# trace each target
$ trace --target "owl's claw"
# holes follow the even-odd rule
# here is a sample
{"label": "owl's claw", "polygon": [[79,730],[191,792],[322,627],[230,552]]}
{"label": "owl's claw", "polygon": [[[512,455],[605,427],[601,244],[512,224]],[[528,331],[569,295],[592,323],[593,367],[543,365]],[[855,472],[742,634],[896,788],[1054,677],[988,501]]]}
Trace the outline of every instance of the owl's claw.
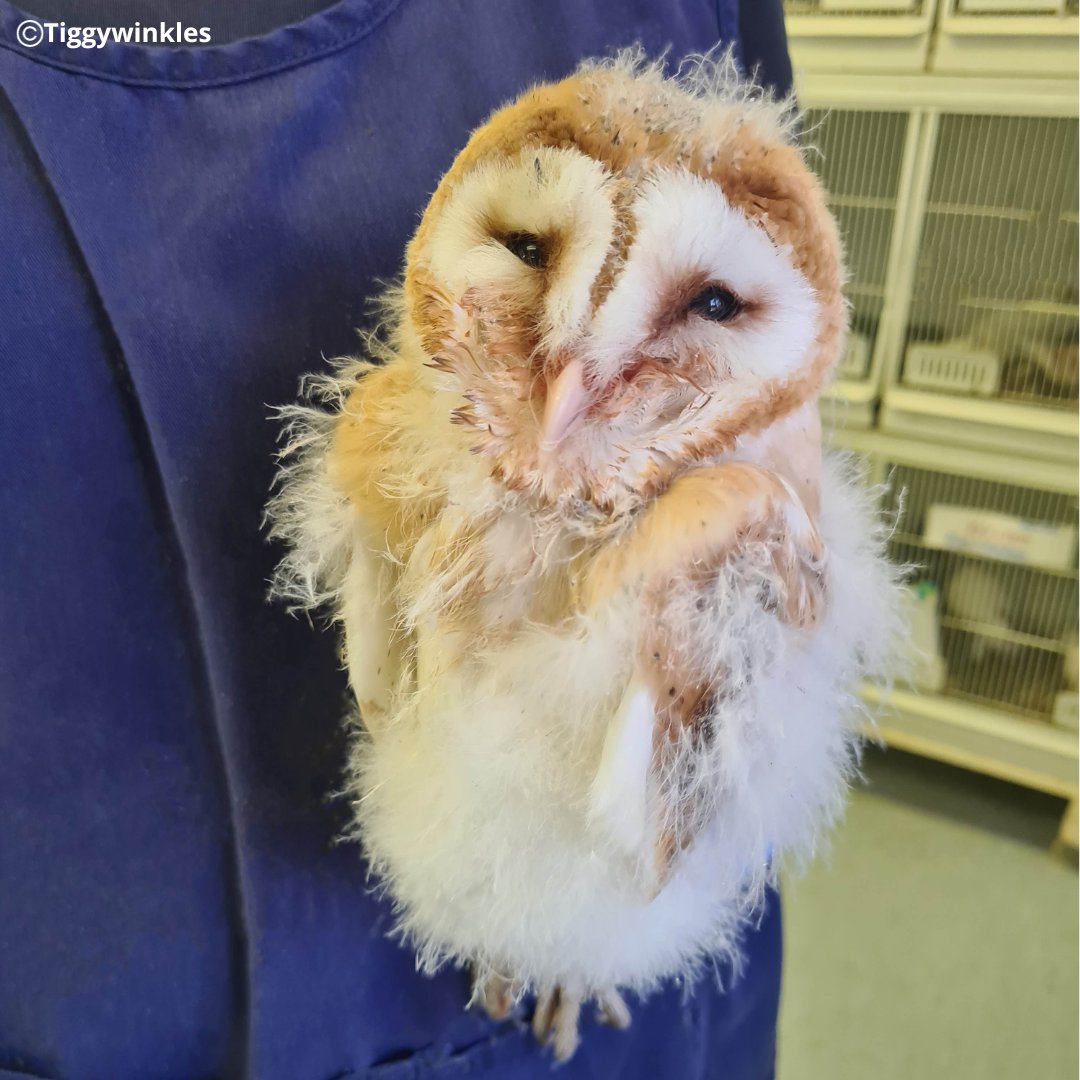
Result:
{"label": "owl's claw", "polygon": [[562,984],[538,994],[532,1025],[533,1034],[542,1045],[551,1045],[555,1060],[561,1063],[569,1060],[576,1050],[579,1042],[579,1019],[584,996],[582,992],[570,984]]}
{"label": "owl's claw", "polygon": [[[551,1045],[555,1060],[561,1064],[572,1057],[579,1043],[579,1024],[582,1007],[589,998],[581,989],[571,984],[561,984],[538,994],[532,1022],[533,1033],[541,1045]],[[622,996],[614,987],[594,994],[598,1020],[621,1031],[629,1027],[631,1020],[630,1012]]]}
{"label": "owl's claw", "polygon": [[[561,1064],[572,1057],[579,1043],[579,1024],[582,1008],[591,998],[576,984],[567,982],[539,992],[531,1024],[533,1033],[540,1045],[551,1046],[555,1060]],[[492,1020],[502,1021],[512,1012],[522,992],[522,984],[497,973],[474,979],[472,1001],[480,1006]],[[595,1002],[597,1020],[620,1031],[629,1027],[631,1020],[630,1011],[620,993],[612,987],[591,995]]]}

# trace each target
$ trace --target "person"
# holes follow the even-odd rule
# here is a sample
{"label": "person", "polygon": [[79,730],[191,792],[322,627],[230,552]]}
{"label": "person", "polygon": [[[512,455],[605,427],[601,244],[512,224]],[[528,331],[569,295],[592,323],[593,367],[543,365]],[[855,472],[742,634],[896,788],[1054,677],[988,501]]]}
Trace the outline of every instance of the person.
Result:
{"label": "person", "polygon": [[[0,0],[0,602],[0,1067],[3,1077],[133,1080],[243,1076],[272,1079],[546,1076],[552,1064],[518,1017],[498,1025],[466,1008],[467,974],[418,975],[409,950],[389,937],[393,912],[370,887],[358,847],[339,843],[348,809],[332,797],[341,780],[347,695],[333,628],[310,626],[265,603],[267,580],[280,553],[265,542],[259,520],[275,465],[270,405],[295,399],[297,378],[331,356],[356,352],[367,298],[399,270],[405,243],[440,175],[476,124],[529,83],[569,73],[580,58],[634,43],[676,57],[726,42],[783,93],[791,82],[778,0],[501,0],[339,0],[284,0],[255,4],[25,0],[27,11]],[[781,951],[778,901],[774,895],[746,936],[744,968],[635,1002],[627,1033],[586,1022],[582,1046],[563,1077],[762,1079],[773,1074]],[[129,27],[129,42],[87,43],[84,27]]]}

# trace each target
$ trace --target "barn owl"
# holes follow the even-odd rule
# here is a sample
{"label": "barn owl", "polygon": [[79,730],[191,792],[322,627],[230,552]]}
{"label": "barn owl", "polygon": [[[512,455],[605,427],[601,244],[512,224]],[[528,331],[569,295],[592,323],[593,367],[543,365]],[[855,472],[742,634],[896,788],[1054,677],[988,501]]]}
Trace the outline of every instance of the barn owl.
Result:
{"label": "barn owl", "polygon": [[289,545],[273,587],[301,607],[325,606],[343,628],[343,658],[360,713],[347,773],[357,836],[424,970],[450,962],[473,969],[474,999],[496,1017],[535,993],[534,1031],[560,1061],[575,1052],[584,1005],[618,1027],[630,1022],[625,998],[737,954],[740,934],[785,855],[804,856],[841,806],[856,747],[856,680],[887,669],[899,596],[870,500],[849,463],[823,454],[815,401],[841,350],[845,325],[840,244],[820,188],[795,142],[792,108],[739,81],[729,58],[693,61],[674,75],[627,53],[526,93],[478,128],[439,185],[407,250],[403,283],[386,298],[387,332],[369,339],[366,359],[342,363],[317,381],[314,399],[288,409],[281,483],[269,507],[274,533]]}

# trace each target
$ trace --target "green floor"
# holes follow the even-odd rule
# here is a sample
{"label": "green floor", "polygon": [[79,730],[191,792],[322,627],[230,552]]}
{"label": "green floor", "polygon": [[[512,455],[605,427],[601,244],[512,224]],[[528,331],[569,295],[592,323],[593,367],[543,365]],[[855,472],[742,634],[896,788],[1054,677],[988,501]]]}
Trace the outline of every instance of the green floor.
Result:
{"label": "green floor", "polygon": [[787,882],[784,892],[786,947],[784,996],[781,1012],[778,1080],[1077,1080],[1078,891],[1076,862],[1047,852],[1063,805],[1060,801],[896,752],[873,751],[866,760],[867,785],[856,792],[830,852],[801,879]]}

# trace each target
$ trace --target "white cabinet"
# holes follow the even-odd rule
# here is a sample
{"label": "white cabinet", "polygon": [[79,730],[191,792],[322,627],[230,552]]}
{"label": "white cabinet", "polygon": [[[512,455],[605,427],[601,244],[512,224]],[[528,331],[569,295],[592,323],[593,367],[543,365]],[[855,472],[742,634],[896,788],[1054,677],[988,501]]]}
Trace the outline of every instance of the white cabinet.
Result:
{"label": "white cabinet", "polygon": [[1014,74],[1077,76],[1077,0],[942,0],[931,56],[932,69],[939,72],[993,75]]}
{"label": "white cabinet", "polygon": [[1077,0],[786,0],[784,5],[792,58],[797,68],[846,74],[928,71],[993,75],[1077,76]]}
{"label": "white cabinet", "polygon": [[911,72],[923,70],[928,61],[937,0],[785,0],[785,18],[793,62],[796,66],[825,71]]}

